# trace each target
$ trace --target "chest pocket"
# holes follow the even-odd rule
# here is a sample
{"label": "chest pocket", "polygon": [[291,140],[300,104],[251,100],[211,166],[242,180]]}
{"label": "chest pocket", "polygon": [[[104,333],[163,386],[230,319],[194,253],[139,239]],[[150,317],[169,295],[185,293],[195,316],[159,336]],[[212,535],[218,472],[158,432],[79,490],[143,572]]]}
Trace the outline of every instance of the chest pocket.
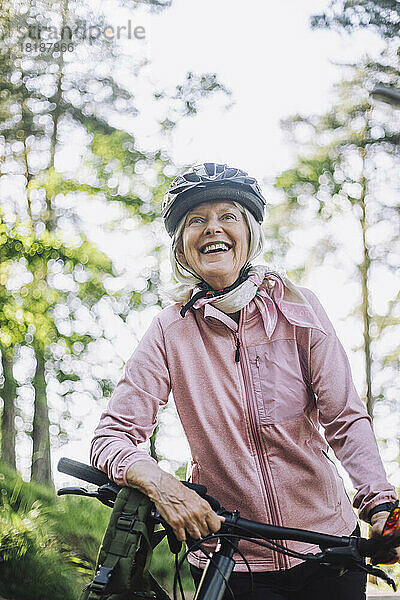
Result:
{"label": "chest pocket", "polygon": [[295,339],[281,339],[259,346],[248,348],[251,374],[261,425],[278,424],[300,416],[306,412],[309,401],[306,385],[303,378]]}

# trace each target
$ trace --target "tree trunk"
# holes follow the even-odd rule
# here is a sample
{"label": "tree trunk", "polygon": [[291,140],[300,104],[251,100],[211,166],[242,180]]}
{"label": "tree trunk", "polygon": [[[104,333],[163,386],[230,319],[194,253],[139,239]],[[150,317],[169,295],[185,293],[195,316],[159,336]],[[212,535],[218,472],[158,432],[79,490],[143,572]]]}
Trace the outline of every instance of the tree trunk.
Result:
{"label": "tree trunk", "polygon": [[1,458],[11,468],[16,469],[16,457],[15,446],[16,440],[15,417],[15,407],[16,385],[13,375],[13,364],[11,359],[10,361],[4,351],[2,354],[2,364],[4,380],[4,384],[1,392],[1,396],[3,400],[3,410],[1,422]]}
{"label": "tree trunk", "polygon": [[49,421],[48,408],[46,394],[45,367],[44,356],[40,349],[35,348],[37,364],[35,375],[33,381],[35,392],[35,398],[32,435],[33,445],[31,479],[43,484],[53,487],[51,472],[51,467]]}
{"label": "tree trunk", "polygon": [[[366,381],[366,405],[369,416],[373,418],[372,370],[371,340],[370,327],[370,323],[371,319],[369,293],[368,286],[370,265],[371,261],[368,246],[366,240],[367,225],[366,212],[366,204],[365,202],[367,190],[366,179],[364,175],[361,180],[362,192],[359,205],[361,209],[361,213],[360,222],[362,230],[363,254],[363,261],[359,268],[361,277],[362,293],[362,307],[363,329],[365,363]],[[359,150],[364,162],[364,169],[365,165],[366,151],[361,147]]]}

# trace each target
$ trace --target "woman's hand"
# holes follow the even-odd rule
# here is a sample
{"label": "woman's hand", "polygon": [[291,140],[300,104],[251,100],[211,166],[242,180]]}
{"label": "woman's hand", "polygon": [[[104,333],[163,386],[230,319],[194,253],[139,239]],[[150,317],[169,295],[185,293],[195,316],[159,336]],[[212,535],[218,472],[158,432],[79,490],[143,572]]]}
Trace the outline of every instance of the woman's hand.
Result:
{"label": "woman's hand", "polygon": [[[371,518],[371,533],[370,537],[376,539],[378,542],[381,541],[386,544],[388,540],[382,537],[382,532],[387,519],[390,513],[386,511],[381,511],[374,514]],[[395,548],[389,548],[386,552],[378,552],[376,564],[393,564],[400,561],[400,546]]]}
{"label": "woman's hand", "polygon": [[176,537],[180,541],[186,541],[186,532],[195,540],[218,531],[224,518],[217,515],[211,508],[209,504],[194,491],[186,487],[173,476],[164,471],[154,463],[142,460],[135,463],[128,470],[126,479],[131,486],[139,489],[146,494],[155,505],[160,514],[172,528]]}

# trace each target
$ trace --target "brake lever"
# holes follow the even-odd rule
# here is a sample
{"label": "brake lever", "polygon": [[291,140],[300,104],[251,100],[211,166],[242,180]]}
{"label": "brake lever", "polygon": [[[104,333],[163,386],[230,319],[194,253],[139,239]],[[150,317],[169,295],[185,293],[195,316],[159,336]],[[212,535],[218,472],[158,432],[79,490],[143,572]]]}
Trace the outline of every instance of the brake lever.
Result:
{"label": "brake lever", "polygon": [[328,566],[341,565],[343,566],[343,558],[345,558],[347,562],[345,568],[360,570],[368,573],[382,579],[396,591],[396,584],[388,575],[385,571],[364,563],[358,549],[357,538],[352,536],[350,539],[350,546],[341,548],[342,547],[325,548],[319,557],[321,559],[317,562],[323,563],[324,559],[328,560]]}
{"label": "brake lever", "polygon": [[82,487],[70,487],[62,488],[57,491],[57,495],[61,496],[64,495],[76,495],[95,498],[104,504],[109,507],[113,507],[115,500],[120,489],[116,484],[107,483],[101,486],[95,491],[90,491]]}
{"label": "brake lever", "polygon": [[66,487],[58,490],[57,489],[57,494],[58,496],[67,495],[77,495],[91,497],[97,497],[98,493],[89,491],[82,487]]}
{"label": "brake lever", "polygon": [[397,587],[393,579],[390,578],[386,572],[373,566],[369,564],[361,566],[360,565],[361,570],[365,570],[367,573],[379,578],[380,578],[393,588],[394,592],[398,591],[397,590]]}

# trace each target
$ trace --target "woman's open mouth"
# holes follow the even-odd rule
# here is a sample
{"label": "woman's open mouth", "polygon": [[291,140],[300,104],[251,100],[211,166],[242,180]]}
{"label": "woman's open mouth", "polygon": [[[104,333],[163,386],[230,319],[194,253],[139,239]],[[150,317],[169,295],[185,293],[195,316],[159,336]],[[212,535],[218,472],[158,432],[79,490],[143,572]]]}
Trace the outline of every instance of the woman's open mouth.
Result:
{"label": "woman's open mouth", "polygon": [[203,246],[200,250],[201,253],[206,254],[211,254],[228,252],[230,250],[232,246],[224,242],[219,242],[217,243],[210,243]]}

